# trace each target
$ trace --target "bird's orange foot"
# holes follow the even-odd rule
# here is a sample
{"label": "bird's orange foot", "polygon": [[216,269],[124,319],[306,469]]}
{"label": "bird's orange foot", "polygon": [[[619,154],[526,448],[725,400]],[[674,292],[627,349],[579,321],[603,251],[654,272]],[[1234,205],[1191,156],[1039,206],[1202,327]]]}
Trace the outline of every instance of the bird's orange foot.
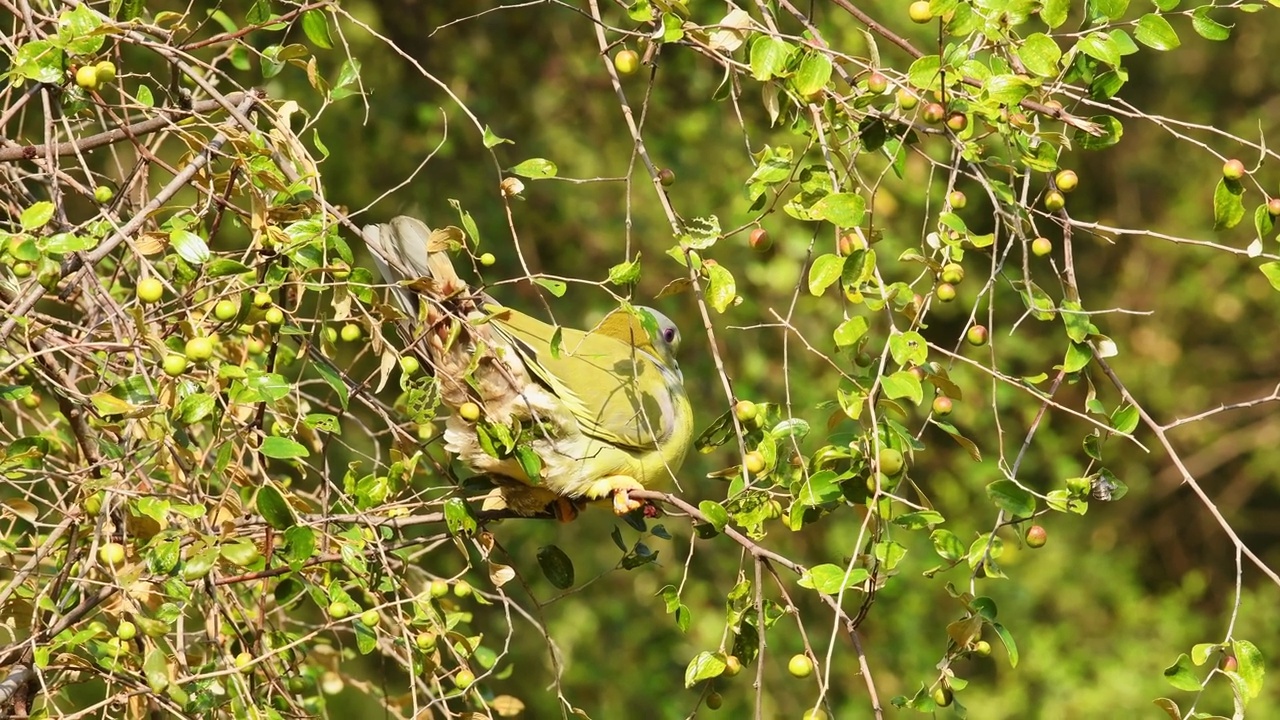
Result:
{"label": "bird's orange foot", "polygon": [[617,475],[601,478],[591,483],[585,494],[589,499],[603,499],[611,496],[614,513],[620,516],[627,514],[642,507],[643,503],[630,497],[629,493],[633,490],[643,490],[644,486],[630,476]]}

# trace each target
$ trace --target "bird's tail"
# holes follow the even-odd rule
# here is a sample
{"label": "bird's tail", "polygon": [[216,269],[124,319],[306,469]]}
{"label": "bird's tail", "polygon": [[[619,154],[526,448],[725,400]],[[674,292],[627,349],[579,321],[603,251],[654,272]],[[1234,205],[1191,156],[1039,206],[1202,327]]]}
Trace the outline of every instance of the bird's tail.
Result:
{"label": "bird's tail", "polygon": [[406,216],[398,216],[388,223],[368,225],[362,229],[362,233],[375,258],[375,262],[386,281],[391,284],[399,302],[410,317],[417,318],[418,302],[413,290],[400,284],[402,280],[431,279],[434,292],[440,297],[448,297],[466,289],[466,284],[457,274],[447,253],[450,235],[446,230],[433,231],[420,220]]}

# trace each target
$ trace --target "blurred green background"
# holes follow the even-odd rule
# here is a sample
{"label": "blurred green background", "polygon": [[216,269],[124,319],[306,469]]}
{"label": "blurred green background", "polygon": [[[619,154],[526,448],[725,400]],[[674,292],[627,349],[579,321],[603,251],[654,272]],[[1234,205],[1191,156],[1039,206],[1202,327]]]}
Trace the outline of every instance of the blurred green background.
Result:
{"label": "blurred green background", "polygon": [[[564,180],[530,182],[511,219],[530,271],[601,282],[630,245],[642,253],[644,273],[635,297],[645,303],[684,270],[663,253],[673,242],[653,187],[637,160],[588,19],[576,9],[545,3],[469,17],[490,6],[464,0],[343,4],[409,56],[357,28],[342,26],[368,92],[326,108],[317,129],[333,154],[322,164],[329,199],[353,209],[377,201],[361,222],[413,212],[434,225],[458,223],[453,198],[474,215],[485,249],[499,257],[486,281],[522,277],[491,157],[463,110],[440,88],[445,85],[493,132],[514,142],[494,149],[503,168],[535,156],[555,161]],[[1144,407],[1162,422],[1268,393],[1280,377],[1273,327],[1277,298],[1252,261],[1241,255],[1162,240],[1158,232],[1244,248],[1252,238],[1251,222],[1223,234],[1212,231],[1211,197],[1223,157],[1241,157],[1251,168],[1258,155],[1206,127],[1250,138],[1273,137],[1280,115],[1280,65],[1270,61],[1280,23],[1274,12],[1238,16],[1230,42],[1203,41],[1178,17],[1182,48],[1127,57],[1132,78],[1119,97],[1149,119],[1125,119],[1124,141],[1107,151],[1065,155],[1082,180],[1068,207],[1074,218],[1153,233],[1103,238],[1077,231],[1075,245],[1081,295],[1088,310],[1127,309],[1093,318],[1121,349],[1112,364]],[[1131,488],[1122,502],[1094,505],[1086,516],[1048,516],[1049,542],[1041,551],[1007,549],[1008,580],[982,583],[1021,646],[1021,663],[1013,669],[1002,652],[957,670],[973,684],[958,696],[976,719],[1158,717],[1157,696],[1190,700],[1164,682],[1161,671],[1195,643],[1222,640],[1233,608],[1236,567],[1232,545],[1181,480],[1149,431],[1137,431],[1149,451],[1112,439],[1104,448],[1107,466]],[[607,537],[616,520],[591,511],[577,523],[504,522],[493,530],[540,600],[557,594],[537,573],[536,550],[553,541],[569,553],[581,579],[600,577],[539,611],[565,664],[564,695],[595,718],[684,717],[694,709],[699,691],[682,689],[683,668],[694,653],[719,645],[725,595],[750,564],[728,540],[700,543],[688,560],[688,531],[680,520],[665,522],[676,540],[651,542],[660,561],[633,572],[614,570],[620,554]],[[823,360],[776,327],[776,311],[827,353],[837,305],[796,291],[811,241],[829,253],[835,239],[777,211],[764,219],[775,250],[753,254],[741,232],[706,253],[735,273],[744,303],[713,319],[715,340],[739,396],[791,404],[815,428],[805,448],[819,446],[836,380]],[[764,144],[800,144],[784,127],[770,128],[757,88],[747,86],[738,101],[713,99],[723,72],[688,50],[667,46],[650,87],[648,66],[624,84],[654,161],[677,175],[668,192],[682,218],[716,215],[726,230],[753,221],[742,185]],[[989,529],[995,517],[983,487],[1000,476],[994,462],[1015,455],[1039,405],[962,364],[952,372],[966,392],[953,420],[984,452],[981,464],[937,430],[926,430],[911,473],[961,538]],[[1180,453],[1243,539],[1274,567],[1280,565],[1280,425],[1265,404],[1173,430]],[[926,541],[915,545],[862,626],[864,646],[882,703],[931,681],[959,606],[943,591],[945,582],[967,583],[964,569],[924,579],[935,558]],[[882,259],[919,245],[941,203],[946,177],[913,156],[904,180],[886,176],[875,199],[876,220],[885,230]],[[1061,328],[1023,318],[1021,301],[1005,286],[995,295],[993,333],[999,369],[1013,376],[1050,373],[1062,357]],[[820,657],[835,636],[831,694],[837,718],[872,717],[854,655],[824,607],[793,585],[791,594]],[[702,427],[728,407],[692,297],[685,293],[655,303],[685,329],[681,366]],[[1042,492],[1083,471],[1085,423],[1051,412],[1040,427],[1019,475]],[[515,673],[492,687],[521,696],[533,718],[558,716],[546,641],[527,624],[517,624],[512,644]],[[814,683],[786,676],[786,658],[802,647],[793,622],[785,618],[769,636],[764,717],[797,718],[816,696]],[[1280,592],[1246,564],[1235,632],[1272,657],[1280,647]],[[765,544],[806,564],[848,556],[857,530],[849,513],[794,534],[777,528]],[[933,314],[927,338],[954,348],[976,297],[984,261],[974,257],[958,302]],[[573,284],[563,300],[542,293],[560,323],[585,325],[610,305],[607,292]],[[724,485],[703,475],[738,462],[728,447],[686,463],[682,485],[686,499],[723,498]],[[834,6],[818,3],[814,18],[830,43],[853,56],[869,52],[859,25]],[[858,5],[924,47],[935,30],[909,24],[902,1]],[[747,717],[752,697],[750,672],[716,685],[725,697],[724,717]],[[681,581],[694,624],[681,635],[656,592]],[[292,67],[267,85],[274,98],[307,97],[304,72]],[[540,309],[535,287],[523,281],[494,289],[504,302]],[[991,227],[990,205],[964,182],[971,200],[962,214],[973,229]],[[1216,683],[1198,707],[1229,715],[1230,697]],[[1042,262],[1033,273],[1056,300],[1062,295],[1052,267]],[[1079,383],[1061,388],[1058,400],[1080,409],[1088,389]],[[909,58],[883,43],[880,62],[902,72]],[[1269,718],[1280,697],[1273,684],[1252,708]],[[889,280],[915,281],[907,265],[881,261]],[[699,21],[714,21],[723,4],[690,3]],[[1280,175],[1265,164],[1257,176],[1274,192]],[[334,75],[342,57],[332,52],[320,70]],[[1096,377],[1101,396],[1114,408],[1118,396]],[[605,10],[614,24],[630,26],[615,5]],[[489,632],[503,632],[504,620],[494,616]]]}

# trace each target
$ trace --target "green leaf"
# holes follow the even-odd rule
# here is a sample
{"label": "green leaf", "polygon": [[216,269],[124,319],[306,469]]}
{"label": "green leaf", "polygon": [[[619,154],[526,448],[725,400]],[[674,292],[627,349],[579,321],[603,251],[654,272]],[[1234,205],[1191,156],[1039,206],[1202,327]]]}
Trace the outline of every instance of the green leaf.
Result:
{"label": "green leaf", "polygon": [[170,243],[176,253],[184,260],[193,265],[201,265],[210,259],[211,253],[205,240],[196,234],[184,229],[179,229],[171,232],[169,236]]}
{"label": "green leaf", "polygon": [[182,399],[175,409],[175,416],[183,423],[188,425],[196,423],[211,415],[215,407],[215,399],[212,395],[205,393],[195,393]]}
{"label": "green leaf", "polygon": [[1153,701],[1153,704],[1165,711],[1171,720],[1182,720],[1182,715],[1179,706],[1173,700],[1166,698],[1159,698]]}
{"label": "green leaf", "polygon": [[1110,419],[1112,427],[1121,433],[1127,434],[1132,433],[1137,426],[1140,419],[1140,415],[1137,407],[1133,405],[1128,405],[1116,411]]}
{"label": "green leaf", "polygon": [[520,163],[509,169],[509,173],[536,180],[556,177],[558,172],[558,168],[556,164],[549,160],[541,158],[531,158]]}
{"label": "green leaf", "polygon": [[936,55],[928,55],[914,61],[908,71],[908,82],[913,86],[922,90],[934,89],[940,85],[941,58]]}
{"label": "green leaf", "polygon": [[1265,661],[1263,655],[1253,643],[1243,640],[1232,640],[1233,653],[1238,663],[1236,672],[1242,681],[1245,698],[1249,700],[1256,698],[1261,691],[1265,672]]}
{"label": "green leaf", "polygon": [[865,568],[851,568],[846,577],[846,568],[830,563],[818,565],[809,569],[797,582],[802,587],[813,589],[827,595],[837,595],[842,589],[851,588],[867,580],[871,576]]}
{"label": "green leaf", "polygon": [[260,451],[265,456],[277,459],[289,459],[309,457],[310,453],[307,448],[300,443],[290,438],[275,436],[270,436],[263,440]]}
{"label": "green leaf", "polygon": [[466,503],[460,498],[455,497],[447,500],[444,505],[444,512],[447,528],[451,534],[474,533],[478,527],[475,519]]}
{"label": "green leaf", "polygon": [[1085,343],[1071,342],[1068,347],[1066,355],[1062,366],[1064,371],[1068,373],[1075,373],[1087,366],[1093,357],[1090,347]]}
{"label": "green leaf", "polygon": [[241,274],[250,271],[250,267],[240,262],[228,259],[219,258],[212,260],[205,265],[205,275],[211,278],[215,278]]}
{"label": "green leaf", "polygon": [[818,217],[842,228],[852,228],[861,224],[865,216],[866,202],[863,197],[855,193],[833,193],[824,197],[812,206],[811,212]]}
{"label": "green leaf", "polygon": [[706,268],[708,272],[708,281],[706,296],[712,307],[721,313],[725,312],[733,302],[736,296],[736,283],[734,277],[727,268],[717,263]]}
{"label": "green leaf", "polygon": [[1119,142],[1123,135],[1123,127],[1119,120],[1110,116],[1101,115],[1089,118],[1090,122],[1094,123],[1100,127],[1100,135],[1095,136],[1083,132],[1078,134],[1076,142],[1082,150],[1098,150],[1107,148]]}
{"label": "green leaf", "polygon": [[55,208],[52,202],[46,201],[41,201],[33,204],[22,212],[20,218],[20,222],[23,230],[30,231],[35,230],[42,227],[50,221],[54,214]]}
{"label": "green leaf", "polygon": [[900,365],[922,365],[927,359],[928,349],[927,342],[917,331],[898,332],[890,337],[889,344],[890,352],[894,361]]}
{"label": "green leaf", "polygon": [[1183,653],[1178,658],[1174,664],[1166,668],[1163,673],[1167,681],[1179,690],[1190,691],[1200,691],[1200,680],[1194,673],[1191,661],[1187,654]]}
{"label": "green leaf", "polygon": [[826,54],[819,52],[807,52],[801,61],[799,67],[792,80],[796,92],[803,98],[807,98],[819,92],[827,85],[830,80],[833,68],[831,60]]}
{"label": "green leaf", "polygon": [[717,654],[704,651],[698,654],[688,665],[685,675],[685,687],[690,688],[699,682],[720,676],[726,668],[726,660]]}
{"label": "green leaf", "polygon": [[1229,39],[1232,26],[1225,25],[1216,21],[1209,17],[1209,13],[1215,8],[1211,5],[1205,5],[1194,9],[1192,13],[1192,22],[1193,28],[1200,36],[1212,41],[1224,41]]}
{"label": "green leaf", "polygon": [[1139,19],[1135,31],[1135,39],[1142,44],[1157,50],[1165,51],[1175,49],[1180,45],[1180,41],[1175,31],[1169,22],[1163,16],[1152,13],[1145,15]]}
{"label": "green leaf", "polygon": [[1231,228],[1237,225],[1245,217],[1245,208],[1242,200],[1244,189],[1240,183],[1221,177],[1215,188],[1213,201],[1214,221],[1214,229],[1218,231]]}
{"label": "green leaf", "polygon": [[344,410],[348,407],[349,399],[349,390],[344,380],[338,372],[326,362],[321,361],[313,364],[312,366],[316,371],[337,394],[340,405]]}
{"label": "green leaf", "polygon": [[167,655],[158,647],[153,647],[147,654],[143,668],[147,683],[153,693],[162,693],[169,684]]}
{"label": "green leaf", "polygon": [[928,526],[942,523],[946,520],[939,512],[930,510],[905,513],[893,519],[894,523],[909,530],[915,530],[927,528]]}
{"label": "green leaf", "polygon": [[831,470],[823,470],[810,475],[805,481],[796,497],[796,501],[804,506],[813,507],[839,500],[843,494],[838,482],[839,476]]}
{"label": "green leaf", "polygon": [[154,98],[152,92],[148,86],[144,84],[140,84],[137,89],[136,96],[139,104],[146,108],[154,107]]}
{"label": "green leaf", "polygon": [[333,49],[333,45],[327,20],[325,13],[317,9],[304,12],[301,19],[303,30],[308,39],[317,46],[326,50]]}
{"label": "green leaf", "polygon": [[1273,261],[1262,264],[1259,268],[1263,273],[1274,289],[1280,291],[1280,262]]}
{"label": "green leaf", "polygon": [[1079,51],[1097,60],[1113,67],[1121,65],[1121,53],[1113,38],[1109,35],[1101,32],[1094,32],[1081,39],[1076,46]]}
{"label": "green leaf", "polygon": [[840,278],[844,268],[845,258],[838,255],[827,253],[818,257],[810,268],[808,279],[808,287],[811,294],[815,296],[820,296],[835,282]]}
{"label": "green leaf", "polygon": [[986,487],[988,496],[997,506],[1014,518],[1027,518],[1034,514],[1036,506],[1036,499],[1031,493],[1023,489],[1010,480],[1002,479],[991,483]]}
{"label": "green leaf", "polygon": [[639,258],[638,260],[624,262],[611,267],[608,274],[608,281],[613,284],[621,286],[635,283],[640,279],[641,269]]}
{"label": "green leaf", "polygon": [[996,633],[1001,640],[1006,649],[1009,659],[1011,667],[1016,667],[1019,661],[1019,653],[1013,637],[1003,625],[999,623],[992,623],[991,627]]}
{"label": "green leaf", "polygon": [[869,322],[863,316],[854,316],[845,320],[834,330],[833,335],[836,345],[842,348],[854,345],[865,335],[869,328]]}
{"label": "green leaf", "polygon": [[723,531],[729,520],[728,514],[725,508],[720,504],[714,501],[707,500],[699,502],[699,510],[705,519],[719,532]]}
{"label": "green leaf", "polygon": [[567,289],[567,285],[562,281],[545,278],[534,278],[534,282],[549,291],[556,297],[562,297],[565,293]]}
{"label": "green leaf", "polygon": [[1263,204],[1256,207],[1254,215],[1255,229],[1260,240],[1271,234],[1275,228],[1275,220],[1268,210],[1267,204]]}
{"label": "green leaf", "polygon": [[1071,0],[1045,0],[1039,14],[1042,20],[1051,28],[1056,28],[1062,25],[1067,20],[1071,4]]}
{"label": "green leaf", "polygon": [[288,530],[297,524],[293,511],[281,492],[271,482],[259,488],[256,494],[255,505],[257,511],[271,527],[277,530]]}
{"label": "green leaf", "polygon": [[1012,105],[1018,103],[1028,95],[1036,87],[1025,78],[1012,74],[1002,74],[993,76],[986,81],[983,87],[989,100],[996,103]]}
{"label": "green leaf", "polygon": [[910,398],[917,406],[923,401],[923,391],[920,381],[910,372],[903,370],[882,378],[882,384],[886,397],[891,399]]}
{"label": "green leaf", "polygon": [[955,562],[965,557],[966,550],[963,544],[954,533],[946,529],[936,529],[930,536],[936,553],[945,560]]}
{"label": "green leaf", "polygon": [[766,81],[776,77],[783,76],[796,48],[783,40],[761,34],[752,44],[750,52],[750,63],[753,77],[759,81]]}
{"label": "green leaf", "polygon": [[554,544],[541,547],[537,554],[537,559],[543,573],[552,584],[559,589],[567,589],[573,586],[575,573],[572,561],[564,551]]}
{"label": "green leaf", "polygon": [[1123,16],[1129,4],[1129,0],[1088,0],[1088,7],[1090,12],[1112,21],[1117,20]]}
{"label": "green leaf", "polygon": [[508,139],[498,136],[486,125],[483,132],[483,143],[485,148],[492,148],[502,143],[514,144],[514,142]]}

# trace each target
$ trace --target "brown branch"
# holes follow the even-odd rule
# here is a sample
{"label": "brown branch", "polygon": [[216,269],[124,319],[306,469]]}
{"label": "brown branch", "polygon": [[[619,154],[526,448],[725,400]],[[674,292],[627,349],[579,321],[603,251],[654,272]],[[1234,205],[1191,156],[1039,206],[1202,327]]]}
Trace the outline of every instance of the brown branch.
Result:
{"label": "brown branch", "polygon": [[[162,115],[129,125],[123,125],[95,135],[52,145],[21,145],[12,147],[0,148],[0,162],[10,162],[33,159],[41,155],[66,156],[85,152],[141,135],[150,134],[169,127],[184,118],[206,114],[221,108],[220,102],[211,99],[197,102],[189,109],[173,107],[162,110]],[[228,101],[239,104],[247,93],[238,92],[228,96]]]}

